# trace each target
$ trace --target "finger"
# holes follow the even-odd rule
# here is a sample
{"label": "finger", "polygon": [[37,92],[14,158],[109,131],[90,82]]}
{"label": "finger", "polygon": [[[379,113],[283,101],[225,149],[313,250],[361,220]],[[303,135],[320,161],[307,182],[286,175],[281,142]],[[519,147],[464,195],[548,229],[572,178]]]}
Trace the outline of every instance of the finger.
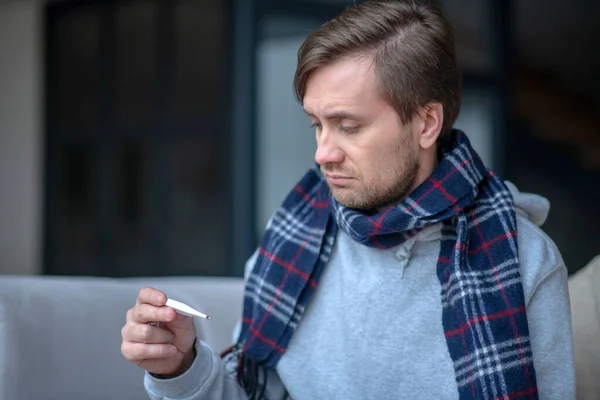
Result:
{"label": "finger", "polygon": [[189,316],[184,315],[177,312],[172,321],[169,321],[168,328],[172,329],[183,330],[191,330],[195,328],[194,322],[194,318]]}
{"label": "finger", "polygon": [[171,357],[177,353],[177,347],[171,344],[147,344],[128,341],[124,341],[122,345],[122,354],[128,361],[137,362],[149,359],[162,359]]}
{"label": "finger", "polygon": [[176,316],[175,310],[169,307],[158,307],[148,304],[141,304],[137,305],[128,312],[127,319],[128,322],[141,323],[145,323],[157,321],[162,322],[169,322],[173,320]]}
{"label": "finger", "polygon": [[156,306],[164,306],[167,300],[167,296],[162,292],[154,288],[150,287],[145,287],[140,290],[137,300],[136,304],[150,304]]}
{"label": "finger", "polygon": [[174,342],[175,338],[174,334],[169,330],[153,326],[149,324],[134,324],[136,325],[127,326],[123,329],[122,336],[124,340],[134,342],[153,344],[170,344]]}

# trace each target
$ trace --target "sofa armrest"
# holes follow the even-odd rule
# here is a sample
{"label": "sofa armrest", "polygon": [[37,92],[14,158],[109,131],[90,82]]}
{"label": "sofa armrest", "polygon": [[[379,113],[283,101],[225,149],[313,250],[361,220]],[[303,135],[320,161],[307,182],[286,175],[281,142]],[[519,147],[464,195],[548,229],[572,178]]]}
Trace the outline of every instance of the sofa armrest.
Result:
{"label": "sofa armrest", "polygon": [[571,307],[577,389],[577,400],[597,400],[600,396],[600,381],[598,377],[600,373],[600,255],[582,269],[569,278],[569,288]]}

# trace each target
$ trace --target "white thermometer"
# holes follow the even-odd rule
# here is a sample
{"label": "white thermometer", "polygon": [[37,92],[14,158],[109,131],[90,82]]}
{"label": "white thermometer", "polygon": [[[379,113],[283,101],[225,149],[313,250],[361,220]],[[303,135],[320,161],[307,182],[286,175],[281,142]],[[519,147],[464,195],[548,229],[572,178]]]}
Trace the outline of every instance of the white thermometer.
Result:
{"label": "white thermometer", "polygon": [[179,313],[187,316],[198,317],[210,320],[211,317],[183,303],[169,298],[165,305],[174,309]]}

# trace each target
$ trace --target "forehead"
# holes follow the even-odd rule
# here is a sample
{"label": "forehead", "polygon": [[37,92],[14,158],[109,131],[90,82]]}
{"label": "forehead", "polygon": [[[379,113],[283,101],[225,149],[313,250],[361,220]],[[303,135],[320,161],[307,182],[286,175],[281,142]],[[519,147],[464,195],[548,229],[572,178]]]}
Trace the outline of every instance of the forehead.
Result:
{"label": "forehead", "polygon": [[375,105],[384,101],[377,91],[373,64],[370,57],[344,59],[329,65],[321,67],[312,72],[307,81],[306,91],[303,101],[305,109],[313,113],[324,112],[331,108]]}

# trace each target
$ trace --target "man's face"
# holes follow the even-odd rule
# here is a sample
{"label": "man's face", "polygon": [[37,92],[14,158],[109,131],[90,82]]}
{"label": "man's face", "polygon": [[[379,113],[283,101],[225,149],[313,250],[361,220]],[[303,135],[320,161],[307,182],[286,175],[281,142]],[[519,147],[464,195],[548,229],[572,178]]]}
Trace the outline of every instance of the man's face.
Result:
{"label": "man's face", "polygon": [[319,165],[337,202],[347,207],[364,210],[379,209],[398,202],[413,190],[419,168],[419,138],[413,131],[411,123],[403,125],[394,109],[378,94],[371,58],[351,58],[315,70],[309,78],[303,102],[304,108],[316,130],[317,149],[315,159]]}

